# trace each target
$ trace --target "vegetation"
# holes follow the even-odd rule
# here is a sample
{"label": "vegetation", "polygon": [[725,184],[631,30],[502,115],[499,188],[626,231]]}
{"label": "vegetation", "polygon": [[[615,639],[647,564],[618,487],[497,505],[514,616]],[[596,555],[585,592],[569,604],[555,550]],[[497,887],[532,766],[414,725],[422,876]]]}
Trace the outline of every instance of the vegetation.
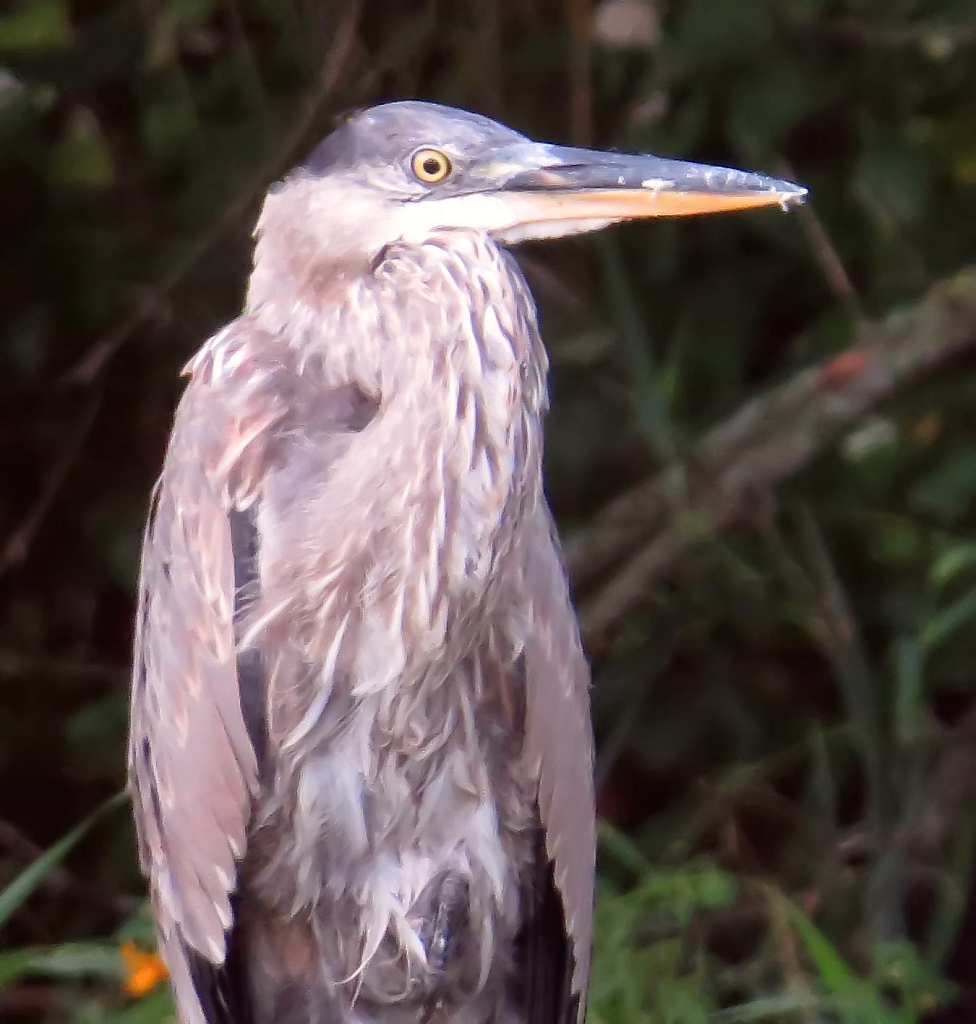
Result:
{"label": "vegetation", "polygon": [[4,459],[0,531],[0,1015],[6,1021],[161,1022],[172,1006],[158,978],[127,812],[111,799],[121,788],[134,571],[141,527],[187,356],[240,306],[250,230],[265,185],[306,153],[343,109],[416,95],[484,111],[541,138],[675,155],[788,175],[811,187],[812,205],[785,217],[773,211],[630,227],[520,253],[540,304],[554,363],[547,472],[593,660],[602,837],[592,1024],[961,1022],[976,1019],[976,806],[976,418],[976,38],[970,0],[294,0],[21,0],[0,12],[0,446]]}

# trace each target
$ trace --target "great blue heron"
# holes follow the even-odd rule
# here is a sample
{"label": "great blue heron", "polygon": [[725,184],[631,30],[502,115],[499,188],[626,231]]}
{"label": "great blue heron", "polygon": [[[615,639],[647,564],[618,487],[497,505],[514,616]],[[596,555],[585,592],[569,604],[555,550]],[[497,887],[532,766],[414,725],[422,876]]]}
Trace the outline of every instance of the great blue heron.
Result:
{"label": "great blue heron", "polygon": [[547,362],[530,293],[507,244],[586,231],[631,218],[727,210],[798,201],[805,190],[787,182],[729,169],[536,143],[484,117],[418,101],[368,109],[346,121],[291,175],[269,192],[258,223],[254,266],[243,314],[208,341],[191,362],[144,541],[132,696],[129,767],[142,862],[150,880],[159,939],[184,1024],[576,1024],[584,1016],[590,956],[595,836],[587,669],[541,479]]}

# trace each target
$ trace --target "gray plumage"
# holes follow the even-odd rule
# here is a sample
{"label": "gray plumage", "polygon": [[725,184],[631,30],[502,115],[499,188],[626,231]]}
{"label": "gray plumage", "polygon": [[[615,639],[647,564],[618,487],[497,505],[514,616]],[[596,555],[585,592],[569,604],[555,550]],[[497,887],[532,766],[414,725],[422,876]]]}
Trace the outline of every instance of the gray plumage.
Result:
{"label": "gray plumage", "polygon": [[400,1024],[578,1024],[585,1011],[591,940],[595,830],[587,670],[541,480],[547,363],[527,285],[504,243],[588,229],[628,217],[690,210],[654,207],[670,196],[720,198],[714,209],[789,201],[803,190],[742,172],[540,145],[486,119],[427,104],[399,103],[361,113],[339,128],[299,170],[270,192],[257,227],[255,262],[244,314],[206,343],[191,362],[144,542],[134,666],[129,765],[142,862],[149,877],[160,943],[184,1024]]}

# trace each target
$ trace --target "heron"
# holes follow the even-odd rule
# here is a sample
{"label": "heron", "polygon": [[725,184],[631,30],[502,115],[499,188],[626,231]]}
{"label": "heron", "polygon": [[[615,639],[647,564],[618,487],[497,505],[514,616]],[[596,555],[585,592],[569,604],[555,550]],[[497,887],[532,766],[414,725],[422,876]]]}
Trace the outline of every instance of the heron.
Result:
{"label": "heron", "polygon": [[519,242],[588,232],[619,221],[793,204],[806,193],[794,183],[728,168],[540,143],[483,116],[420,101],[400,101],[363,110],[345,119],[295,171],[270,188],[257,221],[253,265],[242,313],[207,341],[190,362],[144,536],[134,648],[128,767],[141,862],[149,882],[159,945],[183,1024],[581,1024],[586,1009],[592,933],[596,839],[588,669],[542,479],[543,418],[547,408],[547,361],[529,288],[509,248]]}

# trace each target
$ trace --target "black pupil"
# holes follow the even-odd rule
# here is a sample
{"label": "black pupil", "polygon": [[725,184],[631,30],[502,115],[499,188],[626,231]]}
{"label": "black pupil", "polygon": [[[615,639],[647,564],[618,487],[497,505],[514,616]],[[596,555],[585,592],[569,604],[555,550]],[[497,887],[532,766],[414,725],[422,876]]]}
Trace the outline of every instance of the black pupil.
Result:
{"label": "black pupil", "polygon": [[427,175],[432,177],[440,173],[442,169],[441,161],[437,158],[432,156],[426,158],[423,162],[423,167],[424,171]]}

